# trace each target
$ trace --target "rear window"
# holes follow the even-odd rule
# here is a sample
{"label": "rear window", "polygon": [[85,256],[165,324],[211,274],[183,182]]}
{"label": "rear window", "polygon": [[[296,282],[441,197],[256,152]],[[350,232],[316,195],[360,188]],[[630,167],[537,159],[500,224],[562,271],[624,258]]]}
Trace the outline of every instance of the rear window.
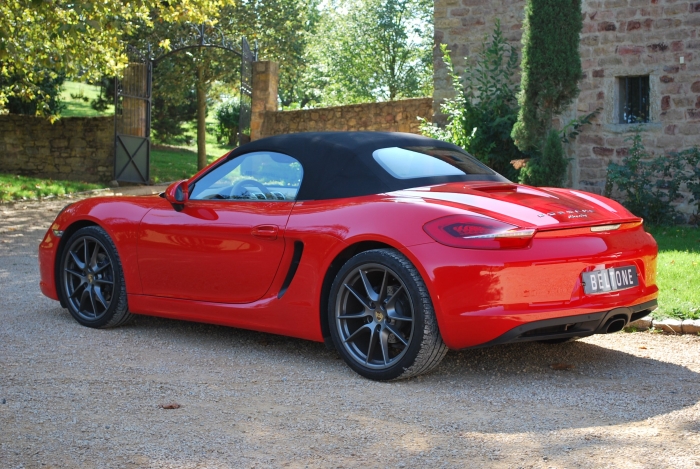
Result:
{"label": "rear window", "polygon": [[376,162],[393,177],[399,179],[416,179],[421,178],[478,175],[496,175],[498,174],[468,154],[453,149],[430,147],[390,147],[373,151],[373,156]]}

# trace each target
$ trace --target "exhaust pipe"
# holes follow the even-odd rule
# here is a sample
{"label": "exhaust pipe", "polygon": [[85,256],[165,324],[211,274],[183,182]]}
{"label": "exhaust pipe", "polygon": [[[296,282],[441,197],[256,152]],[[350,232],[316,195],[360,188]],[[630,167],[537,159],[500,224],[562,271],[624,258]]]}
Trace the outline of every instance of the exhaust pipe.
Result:
{"label": "exhaust pipe", "polygon": [[603,333],[614,333],[619,331],[623,329],[626,323],[626,320],[622,318],[613,318],[607,322],[603,328]]}

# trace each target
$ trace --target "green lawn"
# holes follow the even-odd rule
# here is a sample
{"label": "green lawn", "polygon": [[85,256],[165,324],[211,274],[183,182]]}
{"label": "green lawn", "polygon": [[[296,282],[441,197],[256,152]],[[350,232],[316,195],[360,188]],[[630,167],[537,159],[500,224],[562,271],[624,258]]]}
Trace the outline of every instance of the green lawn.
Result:
{"label": "green lawn", "polygon": [[[104,112],[95,111],[90,105],[90,101],[94,99],[99,95],[100,87],[92,85],[68,81],[63,84],[63,90],[61,94],[61,100],[66,107],[61,113],[61,117],[92,117],[109,116],[114,115],[114,106],[110,105]],[[70,95],[79,96],[81,95],[88,100],[83,99],[74,99]]]}
{"label": "green lawn", "polygon": [[682,227],[658,227],[647,229],[657,241],[659,248],[657,283],[660,289],[659,300],[659,307],[654,313],[654,317],[659,318],[670,317],[682,319],[700,319],[700,228]]}
{"label": "green lawn", "polygon": [[49,179],[42,179],[4,174],[0,174],[0,201],[8,202],[9,201],[29,199],[37,199],[41,197],[63,195],[95,189],[103,188],[103,185],[71,181],[57,181]]}
{"label": "green lawn", "polygon": [[[163,183],[188,178],[197,172],[197,148],[196,139],[192,145],[182,145],[175,147],[171,146],[167,148],[156,146],[151,151],[151,179],[156,183]],[[212,162],[231,150],[233,148],[217,143],[215,135],[211,132],[207,132],[206,142],[207,156],[208,163]],[[187,124],[188,128],[187,134],[196,136],[196,122],[191,122]],[[207,117],[207,124],[212,124],[215,122],[212,117]]]}

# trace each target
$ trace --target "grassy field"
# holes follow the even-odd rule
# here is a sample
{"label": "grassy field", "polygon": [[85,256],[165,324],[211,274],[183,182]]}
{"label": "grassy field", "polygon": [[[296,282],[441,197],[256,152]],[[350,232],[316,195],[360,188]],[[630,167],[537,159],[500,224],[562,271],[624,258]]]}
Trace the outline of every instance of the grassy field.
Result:
{"label": "grassy field", "polygon": [[6,202],[15,200],[36,199],[45,197],[63,195],[95,189],[103,188],[103,185],[71,181],[56,181],[48,179],[42,179],[20,176],[0,174],[0,201]]}
{"label": "grassy field", "polygon": [[648,229],[659,244],[658,273],[657,282],[660,290],[659,301],[659,307],[653,315],[658,318],[670,317],[682,319],[700,319],[700,228],[682,227],[660,227]]}
{"label": "grassy field", "polygon": [[[61,94],[61,100],[66,107],[61,113],[61,117],[90,117],[109,116],[114,115],[114,106],[110,105],[104,112],[98,112],[91,108],[90,101],[98,97],[101,87],[92,85],[68,81],[64,83],[63,90]],[[77,96],[82,95],[84,99],[73,99],[71,95]]]}
{"label": "grassy field", "polygon": [[[151,152],[151,179],[156,183],[163,183],[188,178],[197,172],[197,149],[196,142],[191,145],[170,146],[166,147],[155,145]],[[216,142],[216,136],[211,132],[207,132],[206,145],[207,143],[207,159],[210,164],[233,148]],[[196,135],[196,122],[187,123],[189,127],[187,134],[192,135]],[[209,116],[206,124],[213,124],[213,119]]]}

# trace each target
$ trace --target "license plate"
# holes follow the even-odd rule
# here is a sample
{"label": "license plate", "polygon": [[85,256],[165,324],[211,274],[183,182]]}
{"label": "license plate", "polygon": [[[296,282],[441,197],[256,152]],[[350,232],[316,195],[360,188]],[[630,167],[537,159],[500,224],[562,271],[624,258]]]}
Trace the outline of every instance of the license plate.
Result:
{"label": "license plate", "polygon": [[626,289],[638,286],[639,282],[636,267],[634,266],[626,266],[624,267],[612,268],[587,272],[583,272],[582,277],[585,294],[591,294],[604,293]]}

